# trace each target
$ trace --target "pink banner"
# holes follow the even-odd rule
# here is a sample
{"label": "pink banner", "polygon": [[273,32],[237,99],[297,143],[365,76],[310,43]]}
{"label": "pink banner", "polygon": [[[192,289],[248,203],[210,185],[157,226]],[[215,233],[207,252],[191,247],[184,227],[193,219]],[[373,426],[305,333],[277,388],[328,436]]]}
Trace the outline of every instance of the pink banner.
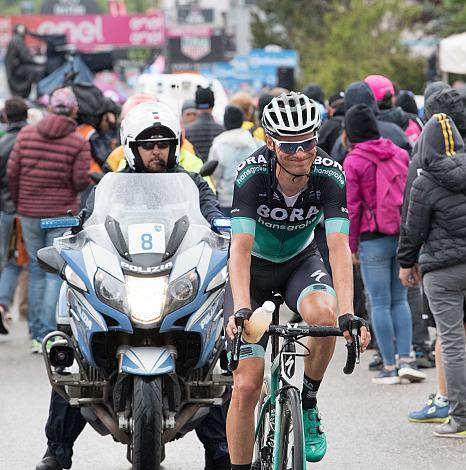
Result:
{"label": "pink banner", "polygon": [[[111,46],[116,47],[141,46],[162,46],[165,42],[165,21],[163,12],[157,12],[150,16],[141,15],[119,16],[119,17],[100,15],[72,16],[51,16],[45,15],[0,17],[0,47],[6,47],[11,36],[12,27],[19,23],[24,24],[30,31],[40,34],[48,34],[63,33],[67,35],[69,44],[75,45],[81,51],[93,51],[107,49]],[[28,45],[37,43],[28,37]]]}

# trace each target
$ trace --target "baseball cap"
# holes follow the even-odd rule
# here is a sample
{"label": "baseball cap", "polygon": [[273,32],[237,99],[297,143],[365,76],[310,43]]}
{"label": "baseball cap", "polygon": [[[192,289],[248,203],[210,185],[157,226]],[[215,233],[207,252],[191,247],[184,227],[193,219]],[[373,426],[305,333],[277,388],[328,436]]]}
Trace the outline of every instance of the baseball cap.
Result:
{"label": "baseball cap", "polygon": [[209,88],[198,87],[195,94],[195,104],[197,109],[206,109],[213,108],[215,101],[214,95],[213,91]]}
{"label": "baseball cap", "polygon": [[56,89],[51,95],[49,104],[52,111],[57,114],[69,114],[73,111],[78,109],[78,102],[76,97],[72,89],[68,87]]}
{"label": "baseball cap", "polygon": [[387,94],[391,94],[392,96],[396,93],[392,82],[387,77],[380,75],[368,75],[364,81],[368,84],[372,91],[374,95],[377,102],[383,101]]}

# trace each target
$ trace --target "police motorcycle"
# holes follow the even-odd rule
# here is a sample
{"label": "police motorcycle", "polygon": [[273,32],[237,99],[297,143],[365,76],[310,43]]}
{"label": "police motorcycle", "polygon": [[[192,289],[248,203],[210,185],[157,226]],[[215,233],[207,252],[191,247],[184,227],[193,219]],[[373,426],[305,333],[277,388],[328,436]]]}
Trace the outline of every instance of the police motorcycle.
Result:
{"label": "police motorcycle", "polygon": [[83,216],[43,219],[42,228],[69,227],[70,231],[55,239],[53,245],[37,252],[42,269],[59,274],[65,281],[61,288],[57,309],[58,330],[49,334],[43,342],[44,359],[51,386],[73,406],[80,407],[83,417],[102,435],[111,434],[115,440],[127,445],[127,457],[135,470],[158,469],[165,455],[164,444],[180,437],[194,428],[207,415],[209,406],[221,406],[229,396],[230,377],[222,374],[219,364],[226,369],[222,332],[222,310],[227,271],[228,223],[222,236],[216,234],[200,213],[198,188],[187,174],[130,174],[108,173],[96,187],[94,211],[85,222]]}

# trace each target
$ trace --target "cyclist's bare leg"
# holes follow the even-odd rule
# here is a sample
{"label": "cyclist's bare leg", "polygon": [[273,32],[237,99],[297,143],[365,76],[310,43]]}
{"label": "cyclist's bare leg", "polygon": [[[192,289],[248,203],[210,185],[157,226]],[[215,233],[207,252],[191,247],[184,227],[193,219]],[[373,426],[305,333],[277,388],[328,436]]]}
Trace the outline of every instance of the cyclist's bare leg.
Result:
{"label": "cyclist's bare leg", "polygon": [[[306,324],[311,325],[332,326],[336,326],[337,322],[336,317],[337,305],[336,300],[331,294],[324,292],[312,292],[304,297],[299,304],[301,316]],[[305,374],[315,380],[321,380],[332,357],[334,352],[336,341],[335,337],[327,338],[308,338],[308,347],[310,350],[310,354],[304,358]]]}
{"label": "cyclist's bare leg", "polygon": [[254,443],[255,423],[254,410],[259,399],[263,381],[264,369],[264,358],[249,358],[241,360],[237,369],[234,373],[234,382],[233,391],[227,418],[227,437],[231,464],[244,465],[251,463],[252,459]]}

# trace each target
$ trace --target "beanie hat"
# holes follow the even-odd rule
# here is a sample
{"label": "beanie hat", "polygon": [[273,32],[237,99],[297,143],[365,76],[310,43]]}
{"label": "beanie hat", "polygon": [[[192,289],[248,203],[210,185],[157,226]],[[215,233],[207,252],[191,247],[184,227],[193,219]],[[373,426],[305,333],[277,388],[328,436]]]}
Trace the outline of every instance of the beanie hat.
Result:
{"label": "beanie hat", "polygon": [[401,92],[396,101],[396,105],[402,108],[405,112],[413,114],[418,116],[418,109],[413,93],[408,91]]}
{"label": "beanie hat", "polygon": [[368,84],[372,91],[374,95],[377,102],[383,101],[388,95],[395,96],[395,90],[392,82],[387,77],[380,75],[368,75],[364,81]]}
{"label": "beanie hat", "polygon": [[49,104],[51,109],[53,113],[58,114],[70,115],[74,111],[78,110],[78,102],[76,97],[72,89],[68,87],[56,89],[51,95]]}
{"label": "beanie hat", "polygon": [[323,105],[325,100],[324,93],[321,87],[318,83],[310,83],[304,88],[303,92],[307,97],[316,101]]}
{"label": "beanie hat", "polygon": [[452,88],[448,83],[441,81],[435,81],[426,86],[425,90],[424,91],[424,100],[426,103],[428,99],[435,93],[442,90],[446,89],[450,89]]}
{"label": "beanie hat", "polygon": [[210,88],[206,88],[198,87],[195,94],[195,104],[197,109],[209,109],[214,107],[215,102],[214,93]]}
{"label": "beanie hat", "polygon": [[349,142],[354,143],[359,143],[380,138],[380,134],[378,128],[375,116],[369,107],[364,104],[358,104],[351,107],[345,114],[345,129]]}
{"label": "beanie hat", "polygon": [[185,100],[182,106],[182,111],[181,109],[182,114],[187,111],[190,110],[195,110],[196,108],[196,104],[194,100],[192,99],[187,99],[189,100]]}
{"label": "beanie hat", "polygon": [[378,114],[379,110],[373,93],[368,84],[363,81],[357,81],[359,82],[354,82],[349,85],[346,90],[344,99],[346,111],[356,104],[365,104],[371,109],[374,114]]}
{"label": "beanie hat", "polygon": [[224,125],[227,130],[236,129],[241,128],[244,120],[244,115],[242,111],[239,107],[233,105],[229,105],[225,107],[224,118]]}

